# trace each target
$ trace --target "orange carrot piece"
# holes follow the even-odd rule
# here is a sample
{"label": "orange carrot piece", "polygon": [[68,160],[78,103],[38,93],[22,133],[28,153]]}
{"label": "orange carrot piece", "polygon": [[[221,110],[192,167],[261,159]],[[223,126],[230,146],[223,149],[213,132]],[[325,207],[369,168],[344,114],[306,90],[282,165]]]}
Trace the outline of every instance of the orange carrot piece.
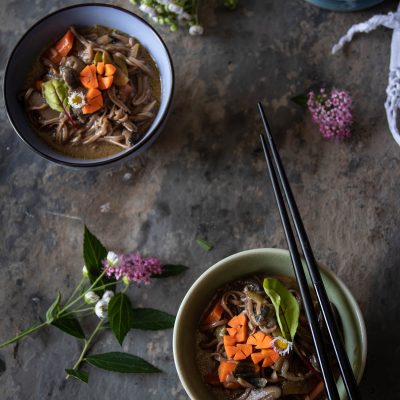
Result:
{"label": "orange carrot piece", "polygon": [[258,364],[260,362],[264,359],[264,354],[263,356],[261,352],[251,353],[251,358],[254,364]]}
{"label": "orange carrot piece", "polygon": [[234,328],[247,324],[247,318],[245,314],[243,313],[240,314],[235,316],[228,322],[228,325]]}
{"label": "orange carrot piece", "polygon": [[96,65],[92,64],[87,66],[80,72],[80,80],[83,86],[88,89],[97,88],[98,86],[98,82],[96,72]]}
{"label": "orange carrot piece", "polygon": [[68,30],[64,36],[57,42],[55,46],[54,46],[57,52],[63,57],[67,56],[69,52],[72,48],[74,43],[74,35],[72,31]]}
{"label": "orange carrot piece", "polygon": [[89,114],[93,113],[97,111],[101,108],[103,107],[103,98],[101,93],[98,89],[94,88],[90,89],[89,89],[86,95],[86,99],[87,103],[86,105],[82,107],[82,110],[83,114]]}
{"label": "orange carrot piece", "polygon": [[246,357],[246,358],[252,354],[252,346],[247,344],[237,344],[237,346],[236,347],[241,350]]}
{"label": "orange carrot piece", "polygon": [[113,80],[113,76],[98,76],[97,78],[98,82],[98,86],[101,90],[105,90],[108,89],[112,86]]}
{"label": "orange carrot piece", "polygon": [[97,62],[96,66],[97,72],[99,75],[103,75],[104,73],[105,67],[105,63],[103,62]]}
{"label": "orange carrot piece", "polygon": [[237,362],[233,361],[221,361],[218,370],[219,381],[222,382],[226,382],[227,379],[229,375],[233,373],[236,368],[237,364]]}
{"label": "orange carrot piece", "polygon": [[110,76],[114,75],[115,71],[116,71],[116,67],[112,64],[107,63],[106,65],[105,63],[105,76]]}
{"label": "orange carrot piece", "polygon": [[272,349],[266,349],[261,351],[261,353],[265,356],[267,356],[275,363],[280,357],[279,353]]}
{"label": "orange carrot piece", "polygon": [[221,304],[220,305],[220,301],[218,301],[214,306],[211,311],[208,315],[204,320],[203,323],[204,325],[208,325],[214,322],[216,322],[220,320],[224,311],[224,310]]}
{"label": "orange carrot piece", "polygon": [[227,325],[234,328],[237,327],[239,325],[238,320],[237,322],[238,316],[234,316],[231,320],[229,320],[227,324],[229,324]]}
{"label": "orange carrot piece", "polygon": [[272,366],[274,363],[274,362],[271,358],[267,356],[268,357],[265,357],[263,362],[262,364],[262,368],[264,368]]}
{"label": "orange carrot piece", "polygon": [[273,338],[272,337],[261,332],[257,332],[249,337],[247,341],[247,344],[254,345],[258,349],[268,349],[273,347],[272,342]]}
{"label": "orange carrot piece", "polygon": [[233,346],[227,345],[229,346],[225,346],[225,351],[227,355],[229,358],[233,358],[236,354],[238,350],[235,346]]}
{"label": "orange carrot piece", "polygon": [[320,381],[316,386],[309,394],[309,400],[314,400],[321,394],[325,387],[323,381]]}
{"label": "orange carrot piece", "polygon": [[227,346],[235,346],[236,342],[236,339],[233,337],[226,335],[223,338],[225,348]]}
{"label": "orange carrot piece", "polygon": [[246,324],[239,327],[238,332],[235,336],[235,337],[238,342],[246,342],[248,336],[247,331],[247,322]]}
{"label": "orange carrot piece", "polygon": [[234,360],[238,361],[245,360],[247,358],[246,355],[240,350],[238,348],[234,357]]}
{"label": "orange carrot piece", "polygon": [[235,328],[227,328],[227,330],[228,334],[232,337],[235,337],[238,332],[239,331]]}

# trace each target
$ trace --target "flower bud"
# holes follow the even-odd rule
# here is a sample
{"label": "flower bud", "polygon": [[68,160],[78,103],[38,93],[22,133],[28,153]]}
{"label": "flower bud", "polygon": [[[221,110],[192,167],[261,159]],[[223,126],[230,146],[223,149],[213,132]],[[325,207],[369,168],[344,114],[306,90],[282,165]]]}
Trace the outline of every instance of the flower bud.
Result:
{"label": "flower bud", "polygon": [[98,302],[100,298],[94,291],[89,291],[84,295],[84,299],[85,303],[90,304],[92,304]]}
{"label": "flower bud", "polygon": [[204,28],[200,25],[192,25],[189,30],[189,34],[193,36],[200,35],[202,35],[204,31]]}
{"label": "flower bud", "polygon": [[107,302],[108,304],[109,302],[114,295],[114,292],[110,290],[106,290],[108,291],[105,291],[102,297],[102,300]]}
{"label": "flower bud", "polygon": [[129,279],[125,274],[122,279],[123,283],[128,286],[130,283]]}
{"label": "flower bud", "polygon": [[111,251],[109,251],[107,255],[107,260],[110,266],[117,266],[120,260],[119,261],[119,256],[115,253]]}
{"label": "flower bud", "polygon": [[104,300],[100,300],[96,303],[95,308],[95,313],[99,319],[103,319],[107,318],[108,308],[108,302]]}
{"label": "flower bud", "polygon": [[86,265],[84,265],[82,269],[82,274],[84,277],[88,277],[88,271]]}

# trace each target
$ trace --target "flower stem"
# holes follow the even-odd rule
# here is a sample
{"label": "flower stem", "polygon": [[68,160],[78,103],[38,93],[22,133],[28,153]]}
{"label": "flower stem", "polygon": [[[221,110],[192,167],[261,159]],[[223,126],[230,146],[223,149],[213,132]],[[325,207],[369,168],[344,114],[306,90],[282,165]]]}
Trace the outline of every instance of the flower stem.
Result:
{"label": "flower stem", "polygon": [[32,326],[32,327],[27,329],[20,334],[13,338],[1,344],[0,345],[0,349],[1,349],[17,341],[34,332],[50,324],[47,321],[41,324]]}
{"label": "flower stem", "polygon": [[101,320],[96,327],[89,338],[86,341],[85,339],[85,344],[81,353],[77,361],[73,367],[74,371],[75,370],[79,367],[83,360],[91,344],[91,343],[96,335],[100,330],[104,321],[102,320]]}
{"label": "flower stem", "polygon": [[70,296],[65,303],[66,304],[67,304],[71,301],[82,286],[86,280],[87,278],[83,276],[80,282],[76,287]]}

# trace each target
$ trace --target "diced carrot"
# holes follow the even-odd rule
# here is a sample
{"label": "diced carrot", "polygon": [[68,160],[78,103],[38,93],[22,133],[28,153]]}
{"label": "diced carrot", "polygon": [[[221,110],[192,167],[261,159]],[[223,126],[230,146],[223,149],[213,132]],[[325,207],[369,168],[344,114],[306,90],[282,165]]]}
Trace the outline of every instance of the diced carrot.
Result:
{"label": "diced carrot", "polygon": [[57,52],[63,57],[67,56],[69,52],[72,48],[74,43],[74,35],[72,31],[68,30],[64,36],[57,42],[55,46],[54,46]]}
{"label": "diced carrot", "polygon": [[257,353],[252,353],[251,356],[252,360],[254,364],[258,364],[260,362],[264,359],[264,355],[261,354],[261,352],[255,352]]}
{"label": "diced carrot", "polygon": [[235,316],[228,322],[229,327],[234,327],[234,328],[247,324],[247,318],[245,314],[243,313],[240,314]]}
{"label": "diced carrot", "polygon": [[238,332],[239,331],[235,328],[227,328],[227,330],[228,334],[232,337],[235,337]]}
{"label": "diced carrot", "polygon": [[248,338],[247,343],[248,344],[256,346],[257,349],[265,349],[272,348],[272,342],[273,338],[271,336],[267,335],[262,332],[256,332],[256,333],[252,335]]}
{"label": "diced carrot", "polygon": [[252,354],[252,346],[245,344],[237,344],[237,348],[239,348],[247,358],[249,356]]}
{"label": "diced carrot", "polygon": [[204,325],[208,325],[214,322],[216,322],[220,320],[224,311],[224,310],[219,300],[218,300],[211,310],[211,311],[208,315],[204,320],[203,323]]}
{"label": "diced carrot", "polygon": [[103,75],[104,74],[105,66],[104,62],[97,62],[96,66],[97,72],[99,75]]}
{"label": "diced carrot", "polygon": [[37,80],[35,83],[35,87],[37,91],[41,92],[42,91],[42,87],[43,81],[41,80]]}
{"label": "diced carrot", "polygon": [[240,326],[239,330],[235,337],[238,342],[246,342],[248,335],[247,330],[248,332],[247,325],[247,324]]}
{"label": "diced carrot", "polygon": [[275,363],[280,357],[279,353],[272,349],[266,349],[261,351],[261,353],[265,356],[267,356]]}
{"label": "diced carrot", "polygon": [[89,89],[86,95],[86,99],[87,103],[86,105],[82,107],[82,110],[83,114],[89,114],[93,113],[97,111],[101,108],[103,107],[103,98],[101,93],[98,89],[94,88],[90,89]]}
{"label": "diced carrot", "polygon": [[227,379],[229,375],[233,373],[238,363],[234,361],[221,361],[218,370],[219,381],[222,382],[226,382]]}
{"label": "diced carrot", "polygon": [[247,358],[246,355],[240,350],[238,348],[234,357],[234,360],[239,361],[243,360]]}
{"label": "diced carrot", "polygon": [[98,82],[98,86],[101,90],[105,90],[108,89],[112,86],[113,80],[113,76],[98,76],[97,78]]}
{"label": "diced carrot", "polygon": [[274,363],[274,362],[271,358],[267,356],[268,357],[265,357],[263,362],[262,364],[262,368],[264,368],[272,366]]}
{"label": "diced carrot", "polygon": [[233,337],[226,335],[223,338],[225,348],[227,346],[234,346],[236,343],[236,339]]}
{"label": "diced carrot", "polygon": [[228,345],[226,346],[225,347],[225,351],[227,355],[229,358],[233,358],[237,352],[237,348],[234,346]]}
{"label": "diced carrot", "polygon": [[323,380],[322,382],[321,380],[309,394],[309,400],[315,400],[322,392],[325,388]]}
{"label": "diced carrot", "polygon": [[105,65],[105,76],[110,76],[114,75],[115,71],[116,71],[116,67],[112,64],[108,64],[110,63],[106,64]]}
{"label": "diced carrot", "polygon": [[96,65],[92,64],[87,66],[80,72],[80,80],[83,86],[88,89],[97,88],[98,86],[98,82],[96,72]]}
{"label": "diced carrot", "polygon": [[217,374],[209,373],[203,377],[204,380],[207,384],[215,386],[220,384],[219,378]]}

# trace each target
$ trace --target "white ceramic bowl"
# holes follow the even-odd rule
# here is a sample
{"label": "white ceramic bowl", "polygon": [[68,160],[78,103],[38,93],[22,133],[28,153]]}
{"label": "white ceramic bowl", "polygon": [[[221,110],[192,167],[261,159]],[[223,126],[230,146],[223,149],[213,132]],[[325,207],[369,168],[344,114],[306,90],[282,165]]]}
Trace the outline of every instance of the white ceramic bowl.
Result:
{"label": "white ceramic bowl", "polygon": [[[173,338],[173,348],[175,365],[182,384],[190,398],[194,400],[212,400],[213,398],[196,367],[194,350],[195,346],[195,332],[198,326],[200,317],[218,288],[228,283],[245,276],[257,273],[294,276],[291,260],[288,251],[277,249],[254,249],[235,254],[220,261],[211,267],[198,278],[189,290],[183,300],[178,312],[175,324]],[[358,382],[361,380],[366,362],[367,346],[366,330],[362,315],[356,301],[342,281],[326,268],[319,266],[329,299],[335,304],[342,321],[345,341],[345,347]],[[346,395],[343,383],[340,378],[338,386],[341,399],[345,399]]]}
{"label": "white ceramic bowl", "polygon": [[[79,4],[56,11],[45,17],[32,26],[19,41],[11,54],[6,68],[4,82],[4,96],[7,113],[10,121],[17,134],[29,147],[46,159],[65,166],[80,168],[90,168],[113,164],[130,156],[137,155],[151,144],[160,132],[170,110],[174,88],[174,73],[172,60],[165,44],[159,35],[148,23],[138,16],[126,10],[112,5],[100,4]],[[156,117],[151,126],[142,139],[131,148],[109,157],[91,160],[74,158],[60,154],[43,142],[32,129],[22,106],[17,97],[33,62],[53,38],[61,37],[70,25],[81,26],[88,26],[97,24],[116,29],[138,39],[147,49],[155,61],[160,72],[162,90],[160,107]]]}

